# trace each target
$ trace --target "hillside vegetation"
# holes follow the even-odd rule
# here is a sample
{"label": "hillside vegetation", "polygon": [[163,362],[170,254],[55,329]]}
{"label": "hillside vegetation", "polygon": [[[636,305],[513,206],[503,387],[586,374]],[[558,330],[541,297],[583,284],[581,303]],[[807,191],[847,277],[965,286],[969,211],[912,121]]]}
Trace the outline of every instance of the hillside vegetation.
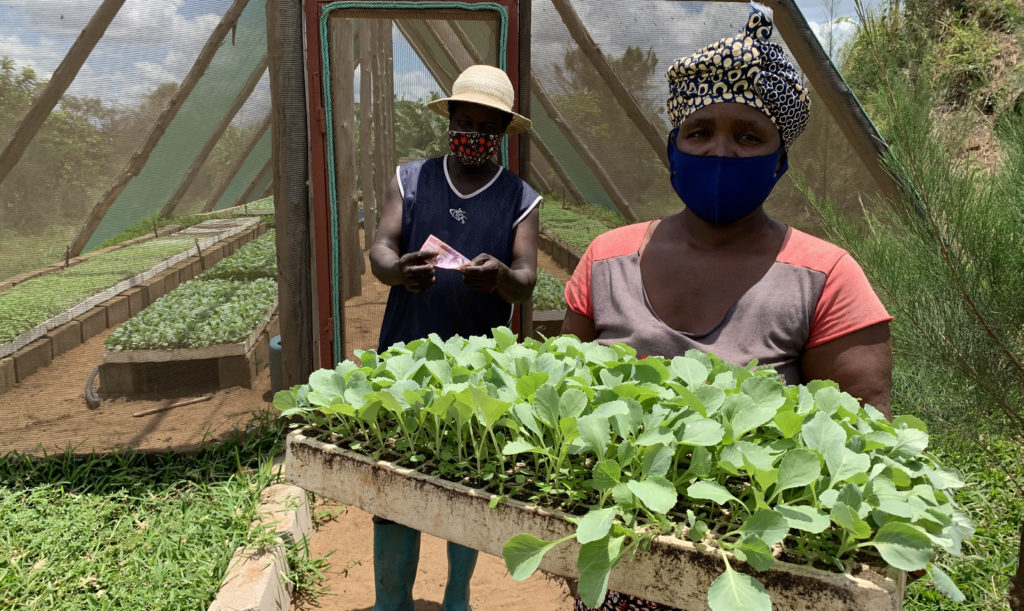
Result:
{"label": "hillside vegetation", "polygon": [[826,230],[861,263],[894,318],[894,412],[923,417],[936,435],[931,449],[964,472],[974,486],[959,498],[979,528],[963,559],[936,558],[963,590],[966,600],[958,604],[939,595],[925,579],[908,588],[907,609],[991,609],[1024,608],[1022,585],[1014,585],[1024,505],[1024,473],[1018,453],[1024,437],[1024,309],[1019,305],[1024,285],[1024,73],[1020,59],[1024,29],[1024,2],[1017,0],[892,0],[883,10],[868,14],[859,6],[858,33],[846,49],[840,69],[892,150],[886,166],[902,186],[903,195],[888,201],[864,201],[866,219],[846,219],[828,202],[809,196],[826,219]]}

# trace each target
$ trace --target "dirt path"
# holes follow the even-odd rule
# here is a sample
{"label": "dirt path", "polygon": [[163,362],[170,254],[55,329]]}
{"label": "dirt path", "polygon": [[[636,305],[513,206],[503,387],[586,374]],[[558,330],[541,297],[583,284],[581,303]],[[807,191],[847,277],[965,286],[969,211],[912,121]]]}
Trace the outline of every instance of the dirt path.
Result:
{"label": "dirt path", "polygon": [[0,454],[12,451],[36,454],[61,452],[70,446],[78,453],[104,452],[119,448],[131,448],[144,451],[192,450],[207,438],[220,436],[246,424],[254,411],[273,409],[267,401],[270,387],[268,371],[264,370],[252,389],[237,387],[216,393],[211,400],[141,417],[132,417],[133,413],[168,405],[189,397],[188,392],[177,396],[105,399],[95,411],[87,407],[84,395],[86,381],[93,370],[103,359],[103,342],[112,328],[56,358],[50,366],[34,374],[0,397],[0,403],[4,412],[4,423],[0,430]]}
{"label": "dirt path", "polygon": [[[317,505],[314,511],[317,516],[339,512],[336,517],[319,524],[311,538],[309,552],[314,559],[329,554],[330,568],[326,573],[325,585],[331,594],[321,596],[318,604],[308,601],[295,601],[293,611],[370,611],[374,602],[372,548],[372,525],[370,515],[354,507],[346,507],[327,501]],[[471,584],[471,606],[478,611],[569,611],[573,606],[567,588],[562,582],[537,574],[522,582],[512,581],[501,558],[481,553]],[[446,581],[447,563],[445,541],[423,534],[417,579],[414,589],[415,611],[440,611]]]}

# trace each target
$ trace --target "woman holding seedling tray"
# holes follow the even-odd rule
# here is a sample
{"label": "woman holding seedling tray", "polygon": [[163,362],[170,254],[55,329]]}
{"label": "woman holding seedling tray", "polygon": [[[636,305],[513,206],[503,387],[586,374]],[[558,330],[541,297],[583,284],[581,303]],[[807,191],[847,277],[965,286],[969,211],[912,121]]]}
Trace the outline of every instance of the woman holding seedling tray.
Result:
{"label": "woman holding seedling tray", "polygon": [[[669,84],[668,113],[673,127],[667,143],[672,185],[686,208],[672,216],[609,231],[593,241],[566,288],[568,308],[562,331],[588,341],[627,343],[640,353],[671,357],[695,348],[741,366],[753,360],[776,369],[789,385],[827,378],[891,418],[891,345],[888,314],[858,265],[845,250],[782,224],[764,212],[763,203],[788,166],[788,150],[807,124],[810,102],[807,88],[780,46],[769,41],[773,28],[770,10],[754,4],[743,33],[721,40],[675,62],[667,74]],[[666,607],[610,591],[601,609],[661,609]],[[577,598],[576,609],[587,608]]]}

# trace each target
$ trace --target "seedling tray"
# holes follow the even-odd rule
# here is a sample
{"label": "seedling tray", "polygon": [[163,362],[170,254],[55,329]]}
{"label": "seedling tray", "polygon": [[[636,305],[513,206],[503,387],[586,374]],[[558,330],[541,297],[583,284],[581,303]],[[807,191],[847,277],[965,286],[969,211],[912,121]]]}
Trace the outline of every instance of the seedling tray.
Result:
{"label": "seedling tray", "polygon": [[[519,533],[527,533],[550,541],[573,533],[574,527],[563,513],[504,499],[491,508],[495,495],[429,476],[320,441],[310,429],[299,429],[288,435],[286,457],[287,479],[310,491],[428,533],[499,557],[505,542]],[[767,572],[757,572],[734,560],[733,567],[758,579],[768,591],[775,609],[828,611],[901,610],[905,586],[905,572],[889,569],[885,575],[865,566],[853,574],[832,573],[810,567],[778,562]],[[608,588],[687,610],[706,610],[707,590],[725,568],[718,552],[668,535],[656,538],[650,550],[639,552],[632,561],[623,561],[611,571]],[[544,572],[569,578],[578,578],[576,563],[579,547],[574,543],[560,545],[547,553],[539,567]]]}

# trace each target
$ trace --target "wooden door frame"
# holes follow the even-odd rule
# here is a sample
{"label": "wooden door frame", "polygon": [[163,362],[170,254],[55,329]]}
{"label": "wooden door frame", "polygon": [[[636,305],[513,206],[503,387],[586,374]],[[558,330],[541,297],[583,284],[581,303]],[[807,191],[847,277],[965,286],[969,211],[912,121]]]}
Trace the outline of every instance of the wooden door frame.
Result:
{"label": "wooden door frame", "polygon": [[[344,341],[344,307],[338,303],[336,317],[333,296],[336,291],[332,281],[336,275],[331,247],[327,150],[328,135],[322,52],[328,41],[321,41],[321,23],[332,11],[350,9],[379,11],[383,14],[392,14],[398,11],[410,11],[440,9],[504,11],[507,19],[505,69],[512,83],[519,83],[520,44],[530,44],[520,40],[519,0],[391,0],[387,8],[380,8],[380,3],[366,0],[303,0],[307,102],[307,126],[309,135],[311,220],[313,287],[319,367],[332,368],[341,356],[341,346],[336,346],[336,340]],[[518,174],[521,154],[520,136],[511,136],[507,138],[509,169]],[[520,92],[517,91],[515,111],[519,110]],[[465,5],[489,5],[471,9]],[[518,324],[520,316],[515,316],[513,322]]]}

